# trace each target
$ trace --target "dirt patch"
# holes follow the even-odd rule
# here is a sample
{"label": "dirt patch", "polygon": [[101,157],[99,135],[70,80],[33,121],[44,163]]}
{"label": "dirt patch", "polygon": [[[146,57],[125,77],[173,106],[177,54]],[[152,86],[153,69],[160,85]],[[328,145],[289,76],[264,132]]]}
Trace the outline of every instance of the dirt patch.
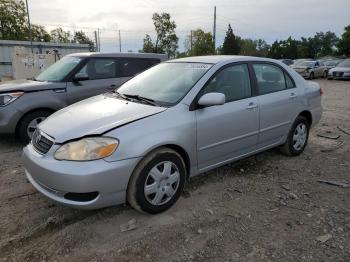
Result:
{"label": "dirt patch", "polygon": [[[309,143],[304,153],[298,157],[287,157],[282,155],[275,149],[214,170],[192,179],[187,185],[183,195],[175,206],[165,213],[153,216],[138,213],[127,206],[114,207],[96,211],[82,211],[60,206],[35,191],[25,178],[21,161],[21,145],[10,137],[0,137],[0,261],[185,261],[350,261],[350,189],[317,182],[320,180],[331,180],[343,183],[350,182],[350,136],[341,130],[350,131],[350,82],[318,80],[325,92],[323,100],[324,113],[321,122],[311,133]],[[132,230],[120,230],[125,225],[132,221]],[[334,139],[318,136],[318,134],[326,134]]]}

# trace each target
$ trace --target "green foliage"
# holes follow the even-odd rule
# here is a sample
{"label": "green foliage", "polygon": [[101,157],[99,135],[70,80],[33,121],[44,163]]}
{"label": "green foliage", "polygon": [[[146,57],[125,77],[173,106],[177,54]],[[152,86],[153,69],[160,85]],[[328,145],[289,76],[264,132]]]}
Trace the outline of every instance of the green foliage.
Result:
{"label": "green foliage", "polygon": [[71,42],[71,35],[69,31],[65,31],[60,27],[57,28],[52,30],[51,29],[51,33],[52,41],[55,42],[63,43],[67,43]]}
{"label": "green foliage", "polygon": [[234,35],[233,31],[230,24],[229,23],[228,28],[221,50],[221,54],[226,55],[237,55],[240,53],[241,45],[241,41],[240,37]]}
{"label": "green foliage", "polygon": [[142,50],[140,50],[141,52],[146,53],[155,53],[155,48],[151,38],[150,35],[146,34],[145,38],[143,40],[143,46]]}
{"label": "green foliage", "polygon": [[254,56],[263,57],[267,56],[270,46],[264,40],[260,39],[256,40],[248,39],[241,39],[240,47],[241,45],[240,53],[238,54],[248,56]]}
{"label": "green foliage", "polygon": [[149,52],[151,51],[157,53],[166,53],[170,57],[175,57],[177,46],[178,38],[175,32],[176,26],[176,22],[172,21],[169,13],[163,13],[159,14],[155,12],[152,17],[155,28],[156,34],[156,38],[155,43],[153,43],[151,37],[147,34],[144,40],[144,48],[140,51],[145,52]]}
{"label": "green foliage", "polygon": [[[197,29],[197,30],[192,31],[192,38],[191,40],[191,35],[187,36],[187,38],[185,41],[185,46],[187,50],[187,52],[186,53],[190,56],[211,55],[213,55],[215,50],[214,48],[214,44],[212,34],[209,32],[205,32],[201,29]],[[192,44],[191,42],[192,39]]]}
{"label": "green foliage", "polygon": [[76,31],[74,34],[73,38],[73,42],[81,44],[88,44],[89,46],[90,51],[95,51],[95,49],[94,42],[82,31]]}
{"label": "green foliage", "polygon": [[28,36],[26,34],[27,21],[25,5],[24,5],[23,1],[7,0],[0,0],[0,39],[13,40],[28,40]]}
{"label": "green foliage", "polygon": [[[51,40],[51,36],[46,30],[43,26],[32,24],[34,25],[31,25],[32,36],[32,40],[34,41],[43,42],[50,42]],[[26,28],[26,35],[29,35],[28,28]]]}
{"label": "green foliage", "polygon": [[350,56],[350,25],[349,25],[344,28],[345,32],[342,35],[338,43],[337,44],[338,50],[338,54],[348,56]]}

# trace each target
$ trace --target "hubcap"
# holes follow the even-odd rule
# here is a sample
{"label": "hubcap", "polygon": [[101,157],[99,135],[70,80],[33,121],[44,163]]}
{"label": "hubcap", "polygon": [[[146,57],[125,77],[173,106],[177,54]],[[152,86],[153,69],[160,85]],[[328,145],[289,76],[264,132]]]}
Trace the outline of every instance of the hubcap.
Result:
{"label": "hubcap", "polygon": [[307,128],[305,124],[303,123],[299,123],[301,124],[298,124],[294,132],[293,139],[293,145],[294,149],[298,151],[302,149],[306,142],[307,134]]}
{"label": "hubcap", "polygon": [[170,201],[177,191],[179,184],[180,178],[180,174],[178,169],[176,165],[172,162],[168,161],[163,162],[159,163],[151,169],[147,176],[144,187],[144,194],[147,201],[153,205],[162,205]]}
{"label": "hubcap", "polygon": [[36,129],[38,124],[39,124],[47,118],[45,117],[38,117],[34,119],[29,123],[29,124],[27,128],[27,134],[30,139],[32,138],[33,134]]}

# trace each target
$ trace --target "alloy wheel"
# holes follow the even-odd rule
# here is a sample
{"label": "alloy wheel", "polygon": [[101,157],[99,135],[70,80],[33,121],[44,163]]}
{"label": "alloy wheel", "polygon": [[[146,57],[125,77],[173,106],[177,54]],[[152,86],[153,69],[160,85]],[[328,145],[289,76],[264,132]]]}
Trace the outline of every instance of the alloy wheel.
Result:
{"label": "alloy wheel", "polygon": [[300,151],[304,146],[306,142],[307,136],[307,128],[305,124],[303,123],[299,123],[295,129],[293,137],[293,146],[295,150]]}

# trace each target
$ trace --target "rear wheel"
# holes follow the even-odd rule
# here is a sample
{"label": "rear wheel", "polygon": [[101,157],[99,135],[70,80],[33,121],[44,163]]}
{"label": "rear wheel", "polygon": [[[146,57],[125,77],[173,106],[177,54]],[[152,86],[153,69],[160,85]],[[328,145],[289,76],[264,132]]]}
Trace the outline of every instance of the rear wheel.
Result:
{"label": "rear wheel", "polygon": [[292,126],[288,134],[287,140],[283,146],[281,147],[281,151],[285,154],[291,156],[296,156],[302,153],[304,150],[307,144],[309,133],[310,125],[308,121],[305,117],[301,116],[298,116]]}
{"label": "rear wheel", "polygon": [[44,110],[40,110],[29,113],[22,118],[18,126],[18,133],[17,133],[21,141],[27,143],[29,142],[38,124],[39,124],[47,118],[51,113],[50,111]]}
{"label": "rear wheel", "polygon": [[155,150],[143,159],[135,169],[130,179],[127,192],[127,199],[130,205],[137,210],[153,214],[159,213],[171,207],[179,198],[183,190],[186,178],[186,169],[185,164],[181,156],[175,151],[171,149],[163,147]]}
{"label": "rear wheel", "polygon": [[326,79],[328,74],[327,71],[324,71],[322,78]]}
{"label": "rear wheel", "polygon": [[309,76],[310,81],[311,80],[314,79],[314,72],[311,72]]}

